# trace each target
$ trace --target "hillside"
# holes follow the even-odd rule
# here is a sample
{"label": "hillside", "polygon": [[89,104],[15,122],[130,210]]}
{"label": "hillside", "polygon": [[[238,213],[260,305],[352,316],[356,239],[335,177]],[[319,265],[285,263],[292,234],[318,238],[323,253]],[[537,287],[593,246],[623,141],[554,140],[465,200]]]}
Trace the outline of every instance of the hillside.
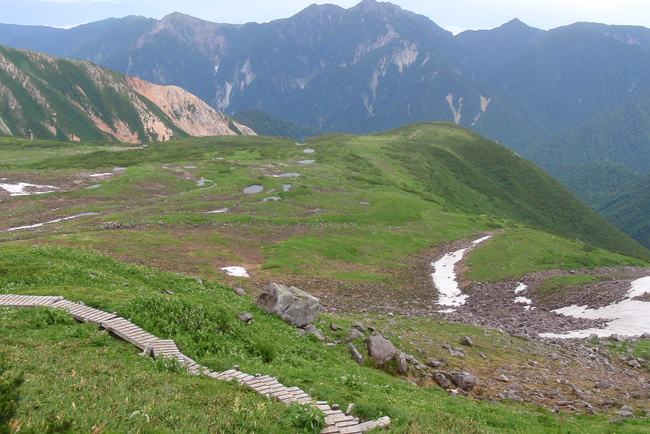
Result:
{"label": "hillside", "polygon": [[[538,338],[540,332],[572,330],[590,323],[553,314],[549,308],[589,289],[570,279],[595,279],[595,284],[627,282],[647,272],[649,252],[588,209],[542,170],[504,147],[452,123],[422,123],[371,135],[328,134],[297,145],[294,140],[260,136],[225,136],[179,139],[134,149],[130,144],[44,141],[0,137],[0,293],[56,295],[123,316],[161,339],[174,339],[184,353],[213,370],[227,370],[237,363],[243,372],[278,376],[284,385],[301,387],[315,398],[342,405],[356,404],[352,414],[364,420],[390,415],[392,432],[411,433],[434,432],[563,432],[570,422],[571,432],[644,432],[647,420],[629,418],[619,426],[607,421],[623,405],[631,405],[639,417],[645,409],[644,386],[650,378],[646,361],[635,368],[620,359],[628,350],[642,358],[650,348],[646,339],[608,346],[609,356],[602,352],[609,340],[559,343]],[[96,326],[73,324],[69,317],[43,310],[0,310],[0,338],[13,375],[24,369],[28,379],[16,418],[25,428],[42,429],[56,421],[68,421],[84,432],[98,425],[107,430],[143,429],[185,432],[198,427],[279,433],[289,410],[236,385],[182,374],[182,369],[138,357],[132,347],[97,331]],[[271,281],[295,285],[320,298],[322,312],[315,323],[330,345],[303,335],[253,304],[253,300]],[[381,367],[369,360],[363,341],[371,331],[351,339],[366,359],[362,367],[352,361],[345,341],[355,321],[390,338],[399,350],[433,366],[401,371],[394,360]],[[444,314],[440,288],[432,284],[433,262],[462,247],[472,250],[465,263],[455,268],[471,303]],[[468,371],[480,378],[480,387],[448,394],[433,377],[438,370]],[[538,304],[528,311],[514,301],[516,282],[534,278],[542,283],[530,292]],[[254,315],[248,326],[235,317],[245,311]],[[474,346],[464,346],[457,348],[463,336],[471,337]],[[602,294],[600,285],[593,294],[610,299],[619,292]],[[239,297],[228,285],[241,288],[249,295]],[[143,379],[155,379],[150,388],[139,387]],[[607,381],[613,386],[606,390],[593,386]],[[61,407],[60,402],[75,402],[72,410]],[[549,411],[562,404],[559,415]],[[565,401],[585,402],[565,407]]]}
{"label": "hillside", "polygon": [[240,123],[248,126],[260,135],[271,136],[275,136],[294,139],[298,142],[302,142],[309,138],[325,134],[327,131],[312,127],[302,126],[291,122],[276,118],[264,112],[257,110],[244,110],[233,114],[233,119]]}
{"label": "hillside", "polygon": [[0,46],[0,131],[6,134],[35,139],[52,139],[68,141],[110,140],[133,143],[170,140],[179,137],[230,134],[254,134],[252,130],[235,123],[183,89],[172,86],[163,87],[125,76],[90,63],[61,59],[39,53],[12,49]]}
{"label": "hillside", "polygon": [[637,240],[644,246],[650,246],[650,204],[649,200],[650,186],[650,177],[646,174],[628,182],[613,194],[596,209],[598,213],[613,223],[631,237]]}

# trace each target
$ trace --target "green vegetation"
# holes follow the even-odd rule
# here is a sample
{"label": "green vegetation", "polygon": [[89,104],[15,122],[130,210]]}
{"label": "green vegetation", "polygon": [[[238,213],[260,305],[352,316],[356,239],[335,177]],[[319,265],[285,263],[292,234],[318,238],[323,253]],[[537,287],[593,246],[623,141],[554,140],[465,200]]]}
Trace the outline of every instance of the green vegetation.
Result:
{"label": "green vegetation", "polygon": [[298,142],[302,142],[312,137],[319,136],[327,133],[326,131],[312,127],[298,125],[292,122],[276,118],[260,110],[243,110],[232,115],[234,120],[253,129],[257,134],[267,136],[275,136],[293,139]]}
{"label": "green vegetation", "polygon": [[509,279],[518,279],[528,274],[556,269],[570,270],[575,269],[593,269],[597,267],[603,267],[620,265],[645,266],[646,261],[617,254],[601,249],[592,247],[579,241],[573,241],[559,237],[549,237],[546,233],[526,228],[514,228],[497,235],[485,242],[478,248],[469,253],[466,262],[470,269],[468,275],[472,280],[480,282],[491,282]]}
{"label": "green vegetation", "polygon": [[[356,416],[372,419],[388,414],[393,422],[390,432],[401,433],[439,432],[444,433],[559,433],[568,432],[583,433],[604,432],[641,433],[647,428],[642,420],[629,420],[616,426],[610,424],[605,416],[575,416],[570,418],[525,404],[497,405],[448,396],[438,387],[417,387],[372,367],[355,365],[343,346],[332,348],[296,333],[295,329],[256,307],[248,297],[237,297],[230,288],[213,281],[198,282],[189,277],[126,264],[87,250],[60,247],[10,248],[0,251],[0,292],[32,294],[59,294],[108,311],[114,309],[161,337],[173,337],[185,353],[212,369],[227,369],[237,362],[244,371],[278,375],[281,382],[311,390],[315,397],[344,405],[354,401]],[[183,432],[194,431],[276,433],[290,432],[285,423],[298,412],[310,413],[301,418],[308,424],[318,418],[317,414],[274,403],[247,388],[201,376],[192,376],[139,356],[134,346],[101,332],[95,325],[74,323],[57,312],[48,314],[48,325],[42,324],[46,309],[0,309],[0,345],[10,367],[3,378],[16,378],[17,371],[24,371],[26,382],[20,387],[22,397],[12,426],[43,432],[55,421],[66,421],[76,433],[101,429],[105,432]],[[474,327],[412,319],[397,323],[405,338],[412,327],[437,333],[444,339],[482,332]],[[267,362],[255,350],[255,344],[261,342],[273,343],[278,354]],[[495,332],[495,337],[475,338],[480,347],[499,342],[513,345],[517,340]],[[245,310],[254,314],[254,323],[247,325],[235,320],[235,315]],[[389,323],[376,318],[378,327],[390,327]],[[161,295],[158,288],[171,290],[172,295]],[[336,318],[340,324],[348,326],[350,319]]]}
{"label": "green vegetation", "polygon": [[[412,316],[390,316],[368,311],[372,303],[425,308],[436,298],[428,279],[431,250],[447,243],[494,235],[468,255],[471,280],[495,281],[553,268],[590,268],[606,265],[648,265],[644,260],[603,250],[599,245],[646,257],[648,252],[603,222],[544,173],[506,149],[452,124],[419,124],[369,136],[334,134],[311,139],[309,158],[293,140],[267,137],[210,137],[153,144],[139,149],[103,142],[69,144],[0,138],[1,175],[9,183],[27,182],[60,187],[54,193],[3,198],[0,216],[4,229],[40,223],[44,226],[0,232],[0,293],[58,295],[123,316],[162,339],[173,339],[185,355],[218,372],[239,365],[243,371],[277,376],[284,385],[300,387],[314,397],[346,407],[354,401],[357,417],[370,420],[389,414],[393,433],[500,433],[643,432],[643,421],[630,420],[615,428],[604,416],[561,416],[533,406],[515,403],[497,405],[449,396],[424,377],[408,376],[420,386],[403,381],[392,361],[381,370],[370,360],[360,367],[350,357],[344,345],[326,346],[265,312],[248,297],[237,297],[226,283],[241,286],[253,296],[271,280],[293,284],[334,302],[344,300],[355,308],[341,308],[338,315],[320,316],[347,329],[354,320],[367,321],[391,333],[398,348],[420,356],[446,357],[443,345],[469,335],[478,347],[448,369],[472,369],[492,378],[494,365],[525,365],[533,350],[525,340],[471,326]],[[22,432],[71,429],[77,432],[289,432],[286,423],[293,417],[306,431],[318,423],[317,414],[308,408],[286,408],[237,385],[191,376],[178,363],[138,358],[136,349],[88,325],[74,323],[67,314],[49,309],[0,310],[0,353],[10,364],[5,379],[26,372],[19,405],[11,426]],[[242,265],[252,273],[249,279],[226,276],[221,266]],[[345,339],[347,331],[332,331],[316,322],[332,342]],[[255,319],[246,325],[235,317],[246,311]],[[262,185],[264,193],[245,194],[245,187]],[[489,364],[479,352],[489,350]],[[270,195],[281,200],[263,202]],[[362,338],[353,342],[363,350]],[[499,392],[483,390],[485,397]]]}

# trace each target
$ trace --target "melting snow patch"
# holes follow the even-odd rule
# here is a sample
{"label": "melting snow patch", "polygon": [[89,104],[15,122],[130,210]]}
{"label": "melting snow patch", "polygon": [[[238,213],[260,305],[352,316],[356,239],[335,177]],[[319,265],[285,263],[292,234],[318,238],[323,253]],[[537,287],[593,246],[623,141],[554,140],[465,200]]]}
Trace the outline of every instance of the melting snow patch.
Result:
{"label": "melting snow patch", "polygon": [[315,150],[310,148],[306,148],[308,149],[304,149],[303,152],[306,153],[311,154],[315,152]]}
{"label": "melting snow patch", "polygon": [[91,177],[96,177],[111,176],[115,174],[116,173],[110,172],[106,173],[101,173],[88,175]]}
{"label": "melting snow patch", "polygon": [[229,276],[240,277],[250,277],[247,270],[243,267],[239,266],[231,266],[227,267],[222,267],[221,269],[225,271]]}
{"label": "melting snow patch", "polygon": [[205,212],[208,213],[224,213],[228,212],[229,208],[222,208],[217,210]]}
{"label": "melting snow patch", "polygon": [[[434,267],[434,273],[431,274],[434,283],[439,292],[439,299],[438,304],[445,306],[459,306],[465,304],[469,295],[462,294],[456,280],[456,275],[454,269],[455,264],[459,262],[462,258],[467,249],[461,249],[457,251],[445,254],[442,258],[432,264]],[[487,236],[473,241],[473,244],[476,245],[483,241],[487,240],[491,236]]]}
{"label": "melting snow patch", "polygon": [[517,287],[514,291],[515,294],[518,294],[526,290],[527,289],[527,285],[523,284],[524,283],[519,283]]}
{"label": "melting snow patch", "polygon": [[46,224],[51,224],[80,217],[95,215],[99,214],[94,212],[90,212],[88,213],[84,213],[68,217],[57,219],[50,221],[42,223],[11,228],[5,231],[8,232],[17,230],[28,229],[42,226]]}
{"label": "melting snow patch", "polygon": [[0,187],[9,192],[11,196],[18,196],[50,193],[54,190],[38,191],[24,191],[29,187],[37,189],[58,189],[58,187],[47,185],[38,185],[27,183],[22,182],[17,184],[9,184],[1,183]]}
{"label": "melting snow patch", "polygon": [[281,199],[280,197],[274,196],[270,196],[272,197],[267,197],[263,199],[263,202],[272,201],[280,201]]}
{"label": "melting snow patch", "polygon": [[641,301],[632,299],[650,292],[650,276],[634,280],[625,300],[592,310],[586,306],[578,306],[574,305],[554,310],[555,313],[581,318],[610,320],[605,328],[594,328],[574,331],[563,334],[545,333],[539,335],[543,337],[568,338],[583,338],[593,334],[603,337],[615,334],[626,336],[638,336],[650,331],[650,302]]}
{"label": "melting snow patch", "polygon": [[284,173],[279,175],[275,175],[275,177],[283,178],[290,177],[298,177],[301,175],[298,173],[293,172],[291,173]]}
{"label": "melting snow patch", "polygon": [[283,184],[283,191],[285,192],[290,191],[290,190],[292,186],[291,184]]}
{"label": "melting snow patch", "polygon": [[117,172],[126,171],[127,167],[118,167],[120,166],[113,168],[113,172]]}
{"label": "melting snow patch", "polygon": [[196,169],[197,167],[198,166],[190,165],[188,166],[184,166],[185,169]]}
{"label": "melting snow patch", "polygon": [[303,164],[310,164],[315,162],[315,160],[313,159],[309,159],[305,160],[299,160],[298,163]]}
{"label": "melting snow patch", "polygon": [[101,187],[101,184],[95,184],[90,186],[89,186],[84,189],[95,189]]}

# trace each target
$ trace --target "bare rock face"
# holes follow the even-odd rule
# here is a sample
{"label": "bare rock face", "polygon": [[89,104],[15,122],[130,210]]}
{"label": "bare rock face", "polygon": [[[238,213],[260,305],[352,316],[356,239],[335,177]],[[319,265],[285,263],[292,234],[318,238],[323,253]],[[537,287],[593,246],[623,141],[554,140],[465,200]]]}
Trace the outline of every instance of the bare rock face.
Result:
{"label": "bare rock face", "polygon": [[359,352],[355,346],[351,343],[349,344],[348,345],[348,349],[350,353],[353,358],[359,365],[363,365],[364,361],[364,357]]}
{"label": "bare rock face", "polygon": [[394,345],[387,339],[380,335],[373,335],[364,341],[366,344],[371,358],[381,365],[382,365],[393,358],[396,352]]}
{"label": "bare rock face", "polygon": [[394,357],[398,365],[398,372],[402,374],[406,374],[408,372],[406,355],[400,351],[397,351]]}
{"label": "bare rock face", "polygon": [[271,314],[276,314],[282,318],[285,322],[299,327],[303,327],[311,323],[318,315],[320,308],[320,304],[319,299],[295,287],[288,287],[284,285],[272,282],[266,290],[262,292],[255,303]]}

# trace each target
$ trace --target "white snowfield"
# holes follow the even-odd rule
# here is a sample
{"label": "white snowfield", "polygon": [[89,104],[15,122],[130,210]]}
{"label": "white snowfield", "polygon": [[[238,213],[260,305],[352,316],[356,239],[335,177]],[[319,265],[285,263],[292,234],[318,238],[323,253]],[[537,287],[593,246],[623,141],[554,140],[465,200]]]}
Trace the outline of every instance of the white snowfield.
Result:
{"label": "white snowfield", "polygon": [[[10,193],[11,196],[17,196],[49,193],[53,192],[58,189],[58,187],[47,185],[39,185],[22,182],[16,184],[0,183],[0,187]],[[29,187],[41,190],[46,190],[44,191],[25,191]]]}
{"label": "white snowfield", "polygon": [[645,333],[650,333],[650,302],[632,299],[650,292],[650,275],[633,281],[625,299],[616,303],[596,309],[590,309],[585,306],[578,306],[574,305],[554,310],[557,313],[579,318],[598,319],[606,319],[610,320],[605,328],[593,328],[574,331],[562,334],[546,333],[539,335],[543,337],[566,338],[583,338],[595,334],[600,337],[605,337],[615,334],[623,336],[639,336]]}
{"label": "white snowfield", "polygon": [[225,271],[229,276],[240,277],[250,277],[246,268],[239,266],[230,266],[228,267],[222,267],[221,269]]}
{"label": "white snowfield", "polygon": [[[442,258],[432,264],[434,267],[434,271],[431,275],[434,283],[439,292],[439,297],[438,304],[444,306],[459,306],[465,304],[469,296],[461,292],[456,279],[456,274],[454,270],[454,265],[461,260],[468,249],[467,248],[445,254]],[[473,244],[476,245],[490,238],[490,236],[486,236],[473,241]],[[453,309],[444,309],[443,313],[453,312]]]}

